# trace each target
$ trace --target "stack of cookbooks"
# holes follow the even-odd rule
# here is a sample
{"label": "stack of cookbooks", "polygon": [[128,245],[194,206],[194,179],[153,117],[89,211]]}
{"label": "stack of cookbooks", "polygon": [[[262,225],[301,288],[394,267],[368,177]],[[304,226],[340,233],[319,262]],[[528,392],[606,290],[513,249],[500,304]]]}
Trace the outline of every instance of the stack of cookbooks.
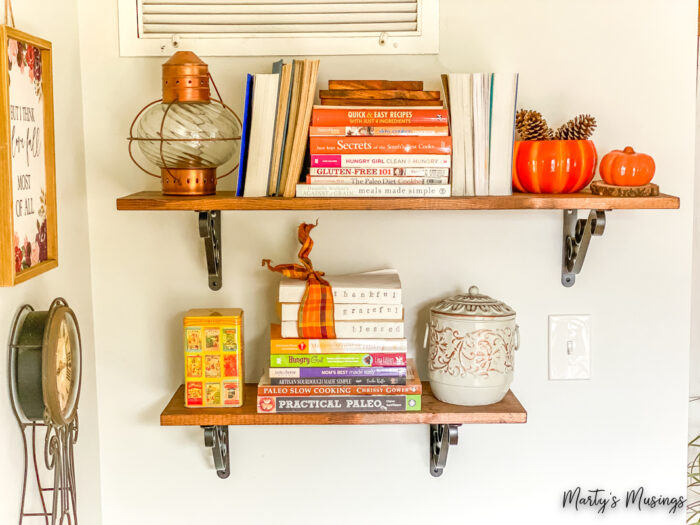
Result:
{"label": "stack of cookbooks", "polygon": [[439,91],[424,91],[421,81],[352,81],[330,80],[329,89],[320,91],[322,105],[313,107],[309,141],[310,167],[305,182],[296,186],[296,197],[450,197],[449,180],[452,146],[448,125],[448,113],[443,107]]}
{"label": "stack of cookbooks", "polygon": [[412,362],[406,362],[407,342],[404,336],[401,284],[396,269],[327,278],[333,289],[336,339],[311,339],[298,337],[297,318],[306,283],[300,280],[286,279],[281,280],[279,295],[281,324],[271,325],[269,373],[265,374],[259,383],[257,411],[262,413],[303,412],[345,412],[412,411],[421,409],[421,383]]}

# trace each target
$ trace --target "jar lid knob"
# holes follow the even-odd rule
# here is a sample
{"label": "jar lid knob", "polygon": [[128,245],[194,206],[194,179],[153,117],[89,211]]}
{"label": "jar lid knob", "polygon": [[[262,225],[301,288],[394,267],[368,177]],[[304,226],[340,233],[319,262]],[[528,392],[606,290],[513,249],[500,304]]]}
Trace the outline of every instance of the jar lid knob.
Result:
{"label": "jar lid knob", "polygon": [[469,288],[468,293],[471,295],[478,295],[479,293],[479,289],[478,287],[473,285]]}

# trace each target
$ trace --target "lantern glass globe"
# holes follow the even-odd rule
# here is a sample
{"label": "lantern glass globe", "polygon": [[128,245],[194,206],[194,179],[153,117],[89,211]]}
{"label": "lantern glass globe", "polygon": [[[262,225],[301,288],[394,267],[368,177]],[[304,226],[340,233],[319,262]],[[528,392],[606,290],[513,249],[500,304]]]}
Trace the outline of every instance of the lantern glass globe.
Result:
{"label": "lantern glass globe", "polygon": [[[136,136],[140,139],[154,139],[137,141],[141,151],[147,159],[161,168],[215,168],[224,164],[239,152],[240,140],[209,140],[213,139],[229,139],[241,136],[241,125],[232,112],[220,104],[199,102],[177,103],[170,104],[162,103],[150,107],[139,118],[136,128]],[[167,139],[189,139],[171,141]],[[161,138],[162,140],[162,158],[161,155]]]}

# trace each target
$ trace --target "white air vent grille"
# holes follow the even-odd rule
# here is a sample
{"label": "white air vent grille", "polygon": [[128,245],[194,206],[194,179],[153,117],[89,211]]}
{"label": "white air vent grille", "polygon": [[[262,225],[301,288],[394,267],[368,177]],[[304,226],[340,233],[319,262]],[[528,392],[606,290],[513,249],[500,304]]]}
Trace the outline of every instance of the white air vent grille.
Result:
{"label": "white air vent grille", "polygon": [[281,55],[366,54],[385,53],[404,54],[437,52],[438,0],[145,0],[119,0],[120,14],[120,44],[122,56],[167,55],[178,49],[190,49],[203,55]]}
{"label": "white air vent grille", "polygon": [[315,0],[296,1],[270,0],[261,2],[208,0],[197,2],[193,0],[142,0],[141,23],[143,34],[218,35],[249,33],[327,33],[350,32],[356,33],[377,32],[416,32],[418,28],[418,0],[375,1],[361,0],[338,2]]}

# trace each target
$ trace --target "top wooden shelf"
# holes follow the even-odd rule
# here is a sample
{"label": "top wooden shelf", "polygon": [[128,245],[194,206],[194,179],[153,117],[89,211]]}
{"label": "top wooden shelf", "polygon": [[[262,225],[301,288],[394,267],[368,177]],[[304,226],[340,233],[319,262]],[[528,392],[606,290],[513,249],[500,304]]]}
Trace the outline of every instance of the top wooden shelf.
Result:
{"label": "top wooden shelf", "polygon": [[611,197],[594,195],[588,192],[569,194],[532,194],[518,193],[508,196],[431,198],[294,198],[260,197],[250,198],[236,197],[234,192],[220,191],[216,195],[197,197],[164,196],[158,191],[144,191],[125,196],[117,199],[117,210],[170,210],[193,211],[224,210],[504,210],[527,209],[591,209],[602,210],[625,209],[677,209],[680,205],[680,198],[664,194],[654,197]]}

